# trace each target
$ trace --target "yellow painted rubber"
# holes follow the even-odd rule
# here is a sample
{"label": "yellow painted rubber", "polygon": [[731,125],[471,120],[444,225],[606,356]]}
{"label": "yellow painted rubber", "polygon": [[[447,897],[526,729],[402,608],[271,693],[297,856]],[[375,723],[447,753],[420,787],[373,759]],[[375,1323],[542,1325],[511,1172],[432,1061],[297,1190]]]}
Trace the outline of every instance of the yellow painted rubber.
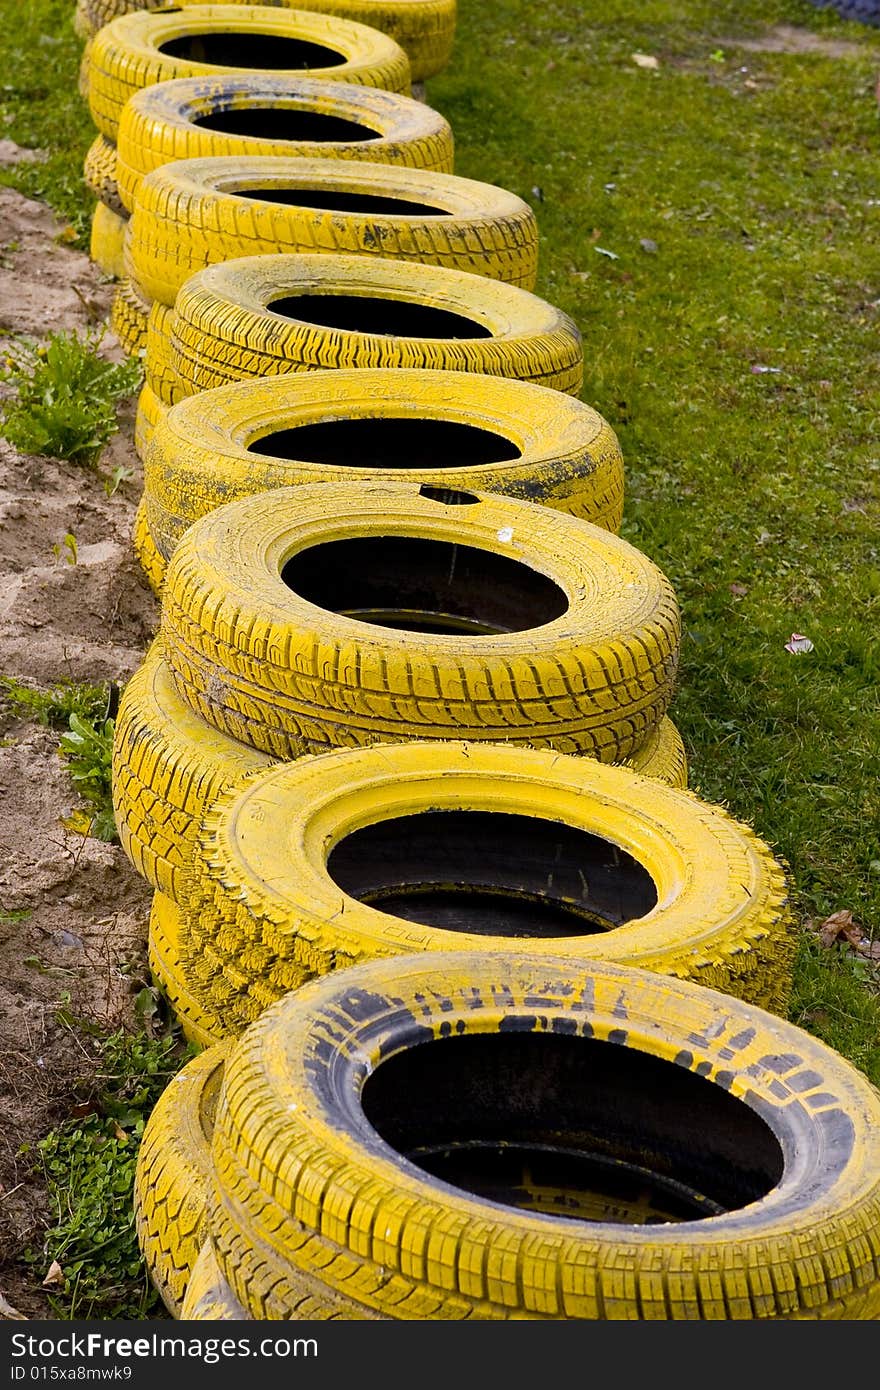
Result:
{"label": "yellow painted rubber", "polygon": [[212,1243],[209,1238],[203,1246],[193,1268],[180,1315],[182,1320],[233,1321],[250,1320],[249,1316],[235,1298],[220,1270]]}
{"label": "yellow painted rubber", "polygon": [[[252,256],[209,267],[186,282],[176,299],[170,360],[185,395],[238,380],[325,368],[368,367],[456,370],[525,380],[578,396],[583,381],[583,351],[579,329],[567,315],[528,291],[456,270],[352,255]],[[328,327],[272,311],[271,304],[299,295],[390,301],[452,313],[468,320],[486,337],[417,337]]]}
{"label": "yellow painted rubber", "polygon": [[199,819],[215,796],[246,773],[267,766],[270,760],[258,751],[227,738],[200,720],[179,697],[162,656],[161,643],[153,643],[142,665],[125,686],[116,720],[113,753],[113,804],[122,847],[136,871],[161,892],[176,900],[181,899],[183,874],[189,864]]}
{"label": "yellow painted rubber", "polygon": [[443,266],[530,289],[535,285],[538,259],[537,225],[533,211],[520,197],[492,185],[437,172],[334,159],[277,159],[266,156],[181,160],[156,169],[141,182],[128,249],[128,272],[149,298],[173,307],[179,289],[193,274],[217,262],[276,253],[357,255],[364,258]]}
{"label": "yellow painted rubber", "polygon": [[145,380],[163,406],[169,406],[181,397],[171,363],[170,339],[173,309],[155,300],[151,304],[148,318],[145,353]]}
{"label": "yellow painted rubber", "polygon": [[117,279],[124,277],[123,246],[127,221],[100,201],[95,208],[92,220],[90,243],[90,258],[105,275]]}
{"label": "yellow painted rubber", "polygon": [[[448,62],[454,39],[456,16],[456,0],[269,0],[280,7],[307,11],[314,10],[370,26],[390,36],[405,50],[410,61],[413,80],[422,82],[442,70]],[[165,0],[79,0],[77,15],[77,32],[83,35],[94,33],[100,26],[120,14],[159,8]],[[195,4],[197,0],[177,0],[182,5]]]}
{"label": "yellow painted rubber", "polygon": [[[204,47],[204,37],[225,35],[274,38],[330,49],[329,66],[287,70],[286,75],[317,76],[323,80],[341,81],[410,94],[411,67],[404,51],[393,39],[375,29],[331,15],[256,5],[221,4],[191,5],[163,12],[142,11],[120,16],[101,28],[91,40],[88,67],[88,104],[98,130],[115,142],[121,113],[127,99],[137,91],[152,84],[184,77],[214,77],[232,70],[242,71],[242,62],[216,63],[169,55],[161,50],[171,43],[191,39],[194,47]],[[268,75],[266,69],[249,68],[259,79]]]}
{"label": "yellow painted rubber", "polygon": [[147,337],[147,324],[150,306],[143,298],[129,277],[125,276],[118,282],[110,311],[110,325],[124,351],[130,356],[141,356],[145,353]]}
{"label": "yellow painted rubber", "polygon": [[640,748],[621,761],[622,766],[628,767],[641,776],[655,779],[682,790],[688,786],[688,765],[685,747],[678,729],[669,717],[664,717],[654,732]]}
{"label": "yellow painted rubber", "polygon": [[[452,173],[454,144],[451,126],[437,111],[407,96],[353,84],[276,76],[258,79],[248,74],[233,73],[215,78],[178,79],[136,91],[123,108],[118,135],[118,174],[120,197],[132,211],[142,180],[151,171],[172,161],[211,157],[317,157],[376,162]],[[258,119],[269,111],[294,114],[286,119],[313,119],[312,138],[296,139],[235,134],[205,126],[200,122],[228,118],[228,112],[256,111]],[[317,139],[323,121],[336,132],[339,120],[373,133],[371,138]],[[285,116],[281,113],[277,128],[285,129]]]}
{"label": "yellow painted rubber", "polygon": [[[623,510],[624,470],[619,441],[608,423],[587,405],[564,394],[518,381],[464,373],[365,369],[300,374],[242,382],[184,399],[156,423],[143,463],[148,524],[156,547],[167,561],[187,526],[218,506],[242,496],[306,482],[409,482],[455,489],[497,491],[550,506],[616,532]],[[303,460],[260,451],[260,439],[283,433],[287,455],[295,452],[295,432],[336,422],[363,422],[367,430],[360,455],[352,449],[351,463],[322,462],[319,449]],[[383,444],[371,442],[370,427],[377,421],[425,422],[425,433],[410,462],[381,467]],[[468,462],[429,444],[433,428],[458,428],[467,449],[467,429],[494,435],[502,462]],[[325,445],[328,458],[338,461],[341,446]],[[153,350],[147,346],[147,374],[152,385]]]}
{"label": "yellow painted rubber", "polygon": [[[136,508],[132,531],[132,541],[135,552],[152,591],[159,597],[164,580],[165,562],[156,549],[148,524],[145,500],[142,496]],[[150,407],[150,403],[144,404],[144,392],[149,392],[149,388],[144,387],[139,398],[135,432],[135,447],[140,457],[140,445],[144,433],[146,414]]]}
{"label": "yellow painted rubber", "polygon": [[90,14],[88,0],[77,0],[72,23],[77,36],[84,39],[90,36],[98,26],[94,24]]}
{"label": "yellow painted rubber", "polygon": [[120,198],[117,178],[118,168],[116,146],[99,134],[86,153],[83,174],[85,184],[99,201],[118,215],[127,217],[128,212]]}
{"label": "yellow painted rubber", "polygon": [[[776,1010],[784,1010],[790,991],[795,938],[782,867],[750,829],[690,793],[590,759],[560,757],[547,751],[452,742],[373,746],[275,766],[224,792],[205,812],[194,853],[186,912],[192,952],[194,993],[222,1018],[225,1037],[243,1029],[272,1003],[310,978],[369,959],[418,952],[495,947],[538,957],[564,952],[576,961],[609,960],[687,979]],[[629,868],[611,870],[616,907],[610,917],[590,893],[591,865],[557,844],[553,878],[567,887],[535,887],[547,869],[539,849],[522,849],[496,870],[465,863],[446,850],[450,880],[527,895],[542,931],[540,903],[577,902],[605,927],[580,935],[515,937],[421,925],[349,895],[332,879],[326,865],[329,851],[357,829],[440,810],[530,817],[539,847],[548,824],[560,823],[611,844],[609,864],[622,852],[640,865],[657,891],[654,907],[627,920],[622,895]],[[371,891],[396,883],[423,885],[439,865],[407,867],[405,839],[399,860],[392,849],[378,849],[369,870]],[[581,864],[587,884],[575,887]],[[466,897],[459,920],[467,921]]]}
{"label": "yellow painted rubber", "polygon": [[[225,732],[282,759],[313,749],[416,738],[471,738],[587,753],[608,762],[625,759],[644,742],[666,712],[677,672],[680,619],[669,580],[647,557],[620,538],[575,517],[497,494],[479,494],[472,505],[448,505],[405,485],[365,482],[360,485],[305,484],[239,499],[201,518],[182,536],[165,575],[162,622],[165,653],[181,695],[207,720]],[[471,547],[495,573],[515,561],[507,601],[524,627],[505,631],[481,606],[481,579],[468,588],[468,558],[461,556],[462,599],[452,589],[437,595],[438,608],[477,625],[426,638],[416,619],[409,628],[346,617],[347,598],[336,613],[300,597],[280,577],[296,553],[330,542],[366,540],[406,536],[443,547]],[[551,580],[554,618],[542,604],[533,625],[525,626],[527,595]],[[377,606],[365,584],[355,614]],[[380,579],[381,598],[402,581]],[[407,623],[408,601],[404,592],[399,622]]]}
{"label": "yellow painted rubber", "polygon": [[160,1096],[147,1121],[138,1151],[134,1188],[134,1220],[139,1245],[153,1283],[170,1313],[179,1317],[187,1287],[206,1236],[206,1208],[212,1182],[211,1140],[228,1044],[222,1043],[201,1052],[175,1075]]}
{"label": "yellow painted rubber", "polygon": [[[598,962],[586,964],[561,956],[537,962],[513,953],[447,953],[357,967],[309,986],[265,1013],[230,1053],[212,1142],[217,1186],[209,1217],[218,1262],[237,1299],[257,1319],[336,1318],[416,1320],[877,1320],[880,1310],[880,1166],[876,1162],[880,1096],[867,1078],[833,1050],[785,1020],[688,982]],[[722,1171],[762,1175],[755,1200],[729,1199],[716,1216],[648,1224],[578,1219],[491,1200],[436,1178],[403,1155],[422,1130],[468,1134],[448,1093],[464,1038],[490,1076],[503,1056],[561,1060],[587,1084],[570,1088],[587,1110],[593,1146],[639,1153],[625,1114],[592,1098],[595,1071],[609,1078],[628,1066],[636,1100],[661,1153],[682,1127],[650,1082],[667,1074],[676,1095],[689,1094],[696,1116],[674,1162],[688,1161],[713,1184]],[[379,1141],[364,1106],[384,1068],[412,1064],[414,1051],[431,1057],[447,1109],[438,1119],[419,1106],[419,1122],[397,1142]],[[765,1162],[709,1115],[740,1114],[765,1145]],[[517,1086],[513,1071],[489,1096],[507,1129],[535,1142],[514,1103],[506,1113],[496,1091]],[[460,1102],[475,1129],[479,1104],[469,1077],[463,1073]],[[766,1176],[776,1164],[781,1178],[765,1188]]]}
{"label": "yellow painted rubber", "polygon": [[148,942],[149,964],[154,980],[164,993],[186,1039],[198,1048],[209,1048],[223,1040],[225,1030],[215,1011],[208,1005],[203,1004],[192,987],[191,973],[186,950],[186,927],[179,909],[172,899],[157,891],[154,895],[151,911]]}

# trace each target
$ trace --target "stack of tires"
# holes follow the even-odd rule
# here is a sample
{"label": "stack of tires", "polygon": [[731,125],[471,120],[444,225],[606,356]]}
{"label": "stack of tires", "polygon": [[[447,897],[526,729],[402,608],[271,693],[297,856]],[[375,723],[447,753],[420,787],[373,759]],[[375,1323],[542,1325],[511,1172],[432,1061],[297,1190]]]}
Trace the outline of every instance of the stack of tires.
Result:
{"label": "stack of tires", "polygon": [[[878,1099],[844,1063],[777,1018],[789,995],[795,940],[783,869],[750,829],[687,791],[684,747],[668,715],[679,663],[680,616],[669,580],[620,536],[624,470],[615,432],[580,400],[584,348],[575,323],[534,294],[538,235],[532,210],[512,194],[452,174],[453,136],[442,116],[411,98],[408,52],[341,2],[296,9],[187,4],[163,13],[108,0],[123,13],[93,33],[82,72],[117,200],[123,273],[112,320],[125,347],[146,357],[136,440],[145,471],[134,544],[161,603],[161,634],[120,701],[113,758],[114,807],[124,851],[154,888],[149,961],[188,1037],[202,1049],[155,1107],[140,1150],[134,1215],[152,1277],[172,1314],[200,1318],[677,1318],[874,1317],[878,1311],[877,1180],[858,1168]],[[446,14],[433,0],[382,0],[376,13]],[[105,17],[83,0],[80,23]]]}

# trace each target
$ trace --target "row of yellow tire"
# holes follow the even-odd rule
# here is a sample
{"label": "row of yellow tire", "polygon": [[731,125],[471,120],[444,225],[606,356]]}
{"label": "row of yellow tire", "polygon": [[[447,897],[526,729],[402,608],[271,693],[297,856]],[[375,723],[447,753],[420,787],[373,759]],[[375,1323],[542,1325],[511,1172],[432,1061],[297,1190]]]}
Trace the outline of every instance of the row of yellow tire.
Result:
{"label": "row of yellow tire", "polygon": [[[122,697],[114,751],[114,803],[125,852],[155,888],[149,958],[189,1037],[205,1049],[162,1096],[141,1145],[136,1200],[138,1231],[155,1283],[172,1312],[192,1318],[873,1317],[878,1311],[877,1187],[865,1166],[877,1097],[839,1058],[761,1009],[785,1010],[795,943],[782,870],[750,830],[685,791],[684,749],[666,714],[678,665],[679,613],[665,576],[618,537],[624,483],[618,443],[607,423],[579,401],[583,353],[576,325],[529,292],[537,267],[534,216],[518,198],[451,176],[452,138],[441,118],[407,96],[285,76],[181,75],[160,46],[247,27],[239,9],[186,7],[174,15],[128,15],[94,34],[82,75],[100,133],[86,167],[99,199],[92,254],[121,281],[112,320],[126,348],[147,355],[137,434],[146,480],[135,545],[162,603],[162,634]],[[583,1194],[582,1225],[553,1217],[572,1190],[530,1176],[513,1209],[432,1180],[401,1127],[412,1110],[430,1149],[456,1148],[437,1117],[457,1111],[479,1131],[516,1062],[556,1079],[533,1096],[543,1134],[558,1120],[559,1094],[588,1095],[583,1046],[555,1048],[573,1034],[618,1045],[589,1058],[591,1084],[612,1053],[623,1058],[644,1130],[619,1160],[633,1172],[639,1144],[655,1147],[661,1168],[680,1161],[683,1135],[645,1108],[644,1055],[665,1064],[661,1110],[704,1105],[691,1189],[714,1182],[727,1214],[699,1227],[673,1225],[681,1198],[672,1174],[656,1177],[659,1196]],[[394,908],[450,868],[458,888],[489,881],[580,922],[559,956],[560,938],[497,936],[421,924]],[[385,43],[342,32],[336,19],[250,9],[251,32],[348,42],[346,78],[407,91],[409,77]],[[372,127],[376,140],[342,140],[320,161],[312,148],[209,129],[215,113],[274,107]],[[382,622],[389,595],[434,565],[466,638],[437,640]],[[368,467],[348,461],[344,442],[301,458],[281,441],[340,420],[377,435]],[[456,316],[456,332],[362,332],[340,320],[353,297],[412,327],[415,312]],[[443,467],[441,430],[451,425],[507,444],[500,457]],[[426,422],[412,467],[376,467],[406,419]],[[728,1091],[741,1099],[739,1145],[726,1141]],[[596,1139],[607,1114],[585,1108],[572,1118]],[[110,16],[97,0],[80,0],[82,25]],[[796,1149],[805,1160],[781,1182],[776,1166]],[[334,322],[295,312],[318,298]],[[475,1040],[459,1068],[449,1038]],[[403,222],[392,205],[419,204]]]}

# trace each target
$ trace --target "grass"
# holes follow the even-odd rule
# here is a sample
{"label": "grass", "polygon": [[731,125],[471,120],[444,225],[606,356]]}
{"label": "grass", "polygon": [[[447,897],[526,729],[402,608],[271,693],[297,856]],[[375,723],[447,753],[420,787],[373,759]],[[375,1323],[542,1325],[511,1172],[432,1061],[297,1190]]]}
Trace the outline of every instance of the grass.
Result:
{"label": "grass", "polygon": [[150,1283],[138,1247],[133,1214],[133,1188],[139,1143],[147,1118],[161,1093],[188,1055],[172,1032],[157,1039],[118,1031],[102,1040],[100,1072],[75,1100],[76,1117],[63,1122],[29,1150],[36,1165],[44,1171],[52,1216],[42,1243],[25,1251],[24,1261],[43,1276],[56,1260],[62,1271],[59,1284],[48,1297],[55,1318],[133,1320],[162,1315],[160,1300]]}
{"label": "grass", "polygon": [[66,763],[72,782],[88,808],[74,817],[73,825],[103,842],[118,839],[112,802],[112,752],[115,723],[111,713],[118,693],[115,686],[96,686],[66,682],[47,690],[36,689],[9,677],[0,677],[0,710],[5,708],[18,715],[62,731],[58,750]]}
{"label": "grass", "polygon": [[19,452],[52,456],[88,466],[95,465],[104,445],[118,429],[117,404],[136,390],[143,374],[138,358],[116,363],[101,357],[99,351],[104,329],[87,331],[84,335],[63,331],[50,333],[44,344],[36,345],[21,341],[9,344],[0,379],[14,387],[15,395],[1,406],[0,432]]}
{"label": "grass", "polygon": [[82,180],[83,157],[96,135],[87,108],[78,91],[77,76],[83,43],[72,31],[73,4],[70,0],[0,0],[0,48],[5,58],[0,90],[0,126],[3,136],[27,148],[46,151],[47,159],[0,169],[0,185],[10,185],[30,197],[45,199],[65,218],[69,228],[67,237],[82,249],[87,249],[93,201]]}

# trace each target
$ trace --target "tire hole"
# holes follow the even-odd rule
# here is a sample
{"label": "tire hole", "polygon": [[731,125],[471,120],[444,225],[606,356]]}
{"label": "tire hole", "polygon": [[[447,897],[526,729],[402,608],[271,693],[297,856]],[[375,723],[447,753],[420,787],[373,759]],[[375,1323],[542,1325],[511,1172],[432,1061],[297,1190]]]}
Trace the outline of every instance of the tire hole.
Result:
{"label": "tire hole", "polygon": [[348,419],[322,421],[264,435],[248,444],[249,451],[278,458],[350,468],[460,469],[513,460],[521,457],[521,453],[512,442],[491,431],[442,419],[419,419],[384,417],[357,417]]}
{"label": "tire hole", "polygon": [[367,216],[434,217],[447,217],[451,215],[447,210],[401,198],[349,192],[301,188],[255,188],[243,187],[234,191],[240,196],[281,205]]}
{"label": "tire hole", "polygon": [[766,1196],[781,1180],[784,1164],[780,1144],[764,1120],[747,1105],[705,1078],[625,1044],[534,1032],[537,1018],[507,1019],[524,1030],[455,1036],[410,1047],[379,1063],[362,1088],[361,1101],[366,1118],[386,1143],[422,1170],[459,1189],[510,1207],[550,1216],[631,1226],[694,1221],[739,1209]]}
{"label": "tire hole", "polygon": [[167,56],[193,62],[239,69],[302,71],[337,66],[346,62],[344,55],[328,47],[301,39],[280,35],[243,32],[190,33],[169,39],[158,46],[158,51]]}
{"label": "tire hole", "polygon": [[644,916],[657,905],[657,890],[651,877],[632,855],[611,841],[557,821],[509,813],[463,810],[431,811],[380,821],[355,831],[335,845],[327,861],[328,876],[348,895],[391,915],[439,929],[491,936],[530,938],[582,937],[604,932]]}
{"label": "tire hole", "polygon": [[373,625],[415,632],[463,636],[484,636],[528,630],[553,621],[566,611],[569,603],[562,589],[551,579],[522,563],[496,553],[460,544],[417,537],[388,535],[350,538],[309,547],[290,558],[283,567],[280,578],[293,591],[317,607]]}
{"label": "tire hole", "polygon": [[279,141],[326,143],[341,143],[364,142],[381,138],[381,133],[361,124],[338,117],[310,111],[281,107],[246,107],[214,112],[192,119],[193,126],[227,134],[264,140]]}
{"label": "tire hole", "polygon": [[333,329],[369,334],[434,339],[484,339],[492,337],[491,330],[476,321],[448,310],[439,309],[413,301],[391,299],[377,296],[351,296],[339,294],[304,294],[278,299],[268,304],[266,308],[279,315]]}
{"label": "tire hole", "polygon": [[479,503],[481,499],[477,495],[465,491],[439,488],[423,485],[418,489],[421,496],[444,505],[474,505]]}

